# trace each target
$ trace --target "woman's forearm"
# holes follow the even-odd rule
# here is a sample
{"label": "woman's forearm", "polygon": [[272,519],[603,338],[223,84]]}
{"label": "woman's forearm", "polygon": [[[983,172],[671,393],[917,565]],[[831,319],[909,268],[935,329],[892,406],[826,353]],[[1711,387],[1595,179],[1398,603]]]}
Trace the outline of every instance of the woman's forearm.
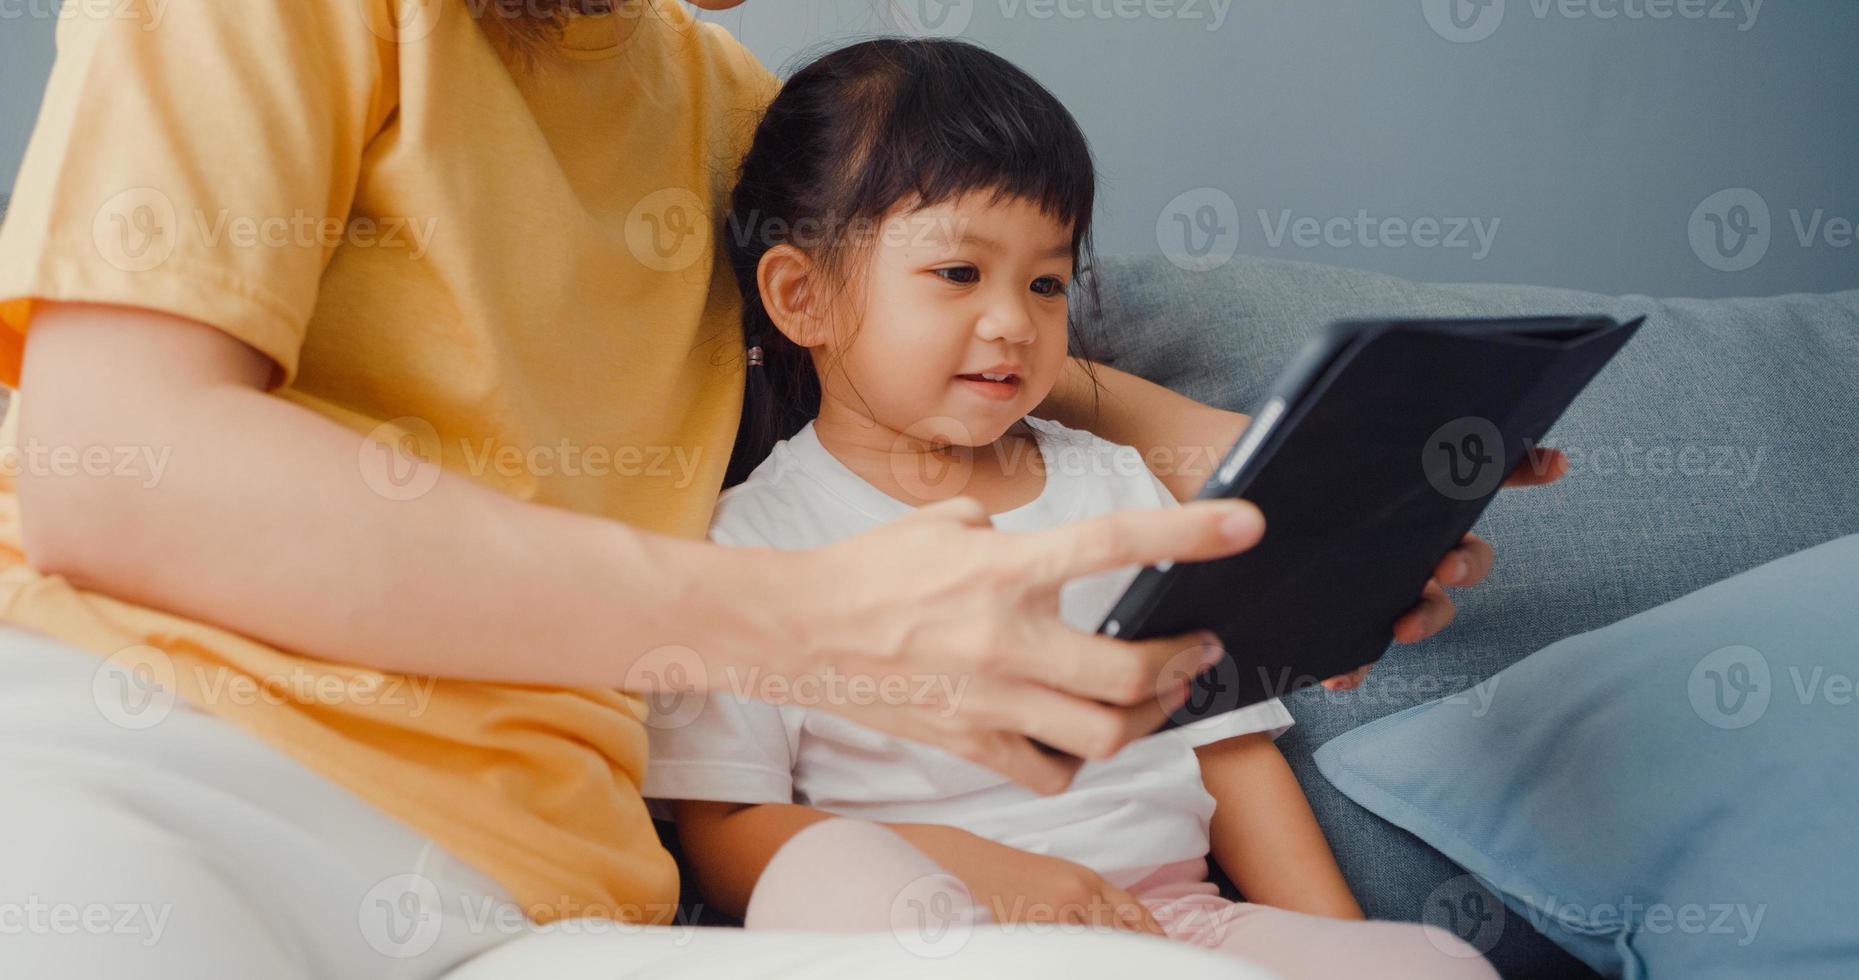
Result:
{"label": "woman's forearm", "polygon": [[1196,748],[1206,786],[1217,802],[1210,829],[1213,856],[1247,901],[1304,913],[1343,918],[1362,918],[1362,911],[1349,890],[1306,797],[1286,761],[1267,733],[1256,733]]}
{"label": "woman's forearm", "polygon": [[1087,430],[1107,440],[1137,448],[1152,471],[1180,501],[1190,499],[1201,488],[1249,420],[1246,415],[1211,407],[1127,372],[1101,364],[1092,365],[1098,384],[1095,388],[1080,359],[1067,358],[1065,372],[1035,413],[1072,428]]}
{"label": "woman's forearm", "polygon": [[728,549],[639,531],[621,523],[528,503],[440,470],[430,490],[411,500],[389,499],[362,477],[363,437],[261,388],[270,364],[207,327],[136,311],[56,306],[40,313],[29,340],[20,434],[22,444],[150,447],[166,466],[145,480],[22,473],[18,483],[29,561],[92,589],[224,627],[305,655],[395,672],[559,686],[649,686],[662,678],[627,673],[639,656],[665,646],[689,647],[714,664],[744,653],[751,627],[744,606],[757,592],[753,563],[781,561],[778,553]]}

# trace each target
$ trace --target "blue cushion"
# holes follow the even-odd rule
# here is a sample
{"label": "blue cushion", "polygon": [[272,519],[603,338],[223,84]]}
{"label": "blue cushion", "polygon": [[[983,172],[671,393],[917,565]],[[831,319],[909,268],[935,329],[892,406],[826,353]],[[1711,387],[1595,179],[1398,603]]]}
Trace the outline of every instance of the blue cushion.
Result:
{"label": "blue cushion", "polygon": [[1320,747],[1316,765],[1339,790],[1382,818],[1415,834],[1472,873],[1432,889],[1425,917],[1486,948],[1506,929],[1531,925],[1603,974],[1630,977],[1851,979],[1859,971],[1859,698],[1859,534],[1780,559],[1601,629],[1557,642],[1486,680],[1480,687],[1373,721]]}

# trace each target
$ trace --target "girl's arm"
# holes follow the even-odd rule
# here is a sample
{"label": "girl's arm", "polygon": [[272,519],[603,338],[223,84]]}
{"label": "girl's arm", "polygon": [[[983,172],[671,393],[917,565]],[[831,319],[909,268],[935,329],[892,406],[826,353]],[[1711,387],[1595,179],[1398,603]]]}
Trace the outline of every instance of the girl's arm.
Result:
{"label": "girl's arm", "polygon": [[[967,887],[973,900],[1000,922],[1097,922],[1112,927],[1161,935],[1161,926],[1136,899],[1086,867],[1061,859],[1029,853],[955,827],[933,824],[883,823]],[[777,850],[803,829],[835,815],[795,804],[751,804],[680,800],[673,803],[680,844],[705,899],[727,914],[743,917],[756,884]]]}
{"label": "girl's arm", "polygon": [[1362,911],[1349,890],[1299,783],[1268,733],[1259,732],[1197,747],[1204,783],[1216,802],[1210,833],[1213,856],[1247,901],[1304,913],[1350,919],[1363,919]]}
{"label": "girl's arm", "polygon": [[753,804],[682,800],[672,803],[680,848],[695,877],[698,888],[707,901],[728,915],[743,918],[755,885],[778,849],[807,826],[832,818],[832,814],[796,804]]}
{"label": "girl's arm", "polygon": [[1095,389],[1081,359],[1071,356],[1057,384],[1033,413],[1072,428],[1087,430],[1111,442],[1136,447],[1152,471],[1179,501],[1189,501],[1208,479],[1249,420],[1249,416],[1209,406],[1140,377],[1103,364],[1091,364],[1099,385]]}

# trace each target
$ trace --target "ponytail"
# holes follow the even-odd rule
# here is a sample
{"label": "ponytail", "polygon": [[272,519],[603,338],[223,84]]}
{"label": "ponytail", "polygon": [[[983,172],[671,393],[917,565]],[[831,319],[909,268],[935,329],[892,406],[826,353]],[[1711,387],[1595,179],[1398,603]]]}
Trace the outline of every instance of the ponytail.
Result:
{"label": "ponytail", "polygon": [[809,353],[783,334],[768,315],[758,296],[744,300],[745,380],[742,415],[723,484],[725,489],[742,482],[772,451],[775,444],[796,434],[817,414],[821,387]]}

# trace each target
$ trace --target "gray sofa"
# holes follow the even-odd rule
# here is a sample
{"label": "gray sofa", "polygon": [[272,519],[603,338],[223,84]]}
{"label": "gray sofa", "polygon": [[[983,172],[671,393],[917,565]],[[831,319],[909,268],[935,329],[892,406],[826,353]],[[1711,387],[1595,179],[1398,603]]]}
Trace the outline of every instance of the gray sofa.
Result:
{"label": "gray sofa", "polygon": [[[1082,353],[1215,405],[1246,411],[1311,331],[1336,318],[1367,316],[1444,316],[1585,313],[1649,317],[1638,336],[1584,394],[1546,441],[1570,452],[1574,469],[1559,485],[1502,493],[1477,530],[1497,546],[1498,564],[1486,585],[1458,592],[1459,618],[1447,632],[1418,646],[1394,648],[1356,693],[1306,689],[1287,702],[1299,723],[1280,741],[1316,809],[1352,887],[1372,917],[1419,921],[1430,892],[1463,872],[1437,852],[1341,796],[1316,772],[1310,754],[1327,740],[1375,718],[1464,689],[1557,639],[1610,623],[1771,559],[1859,530],[1859,294],[1701,301],[1608,296],[1537,287],[1419,284],[1373,273],[1301,263],[1240,258],[1213,272],[1187,272],[1158,257],[1102,261],[1100,308],[1085,312]],[[1507,978],[1591,976],[1590,970],[1512,915],[1489,956]],[[688,888],[686,897],[696,921],[721,923]]]}
{"label": "gray sofa", "polygon": [[[1546,441],[1571,452],[1573,472],[1554,487],[1504,492],[1477,529],[1497,547],[1498,565],[1484,586],[1457,592],[1458,619],[1447,632],[1421,645],[1393,648],[1359,692],[1304,691],[1287,701],[1298,723],[1280,742],[1303,782],[1353,888],[1373,917],[1416,920],[1431,890],[1462,872],[1439,853],[1340,796],[1316,771],[1310,755],[1320,744],[1367,721],[1472,685],[1554,640],[1612,622],[1761,563],[1859,530],[1859,292],[1708,301],[1615,297],[1536,287],[1418,284],[1364,271],[1243,258],[1210,273],[1185,272],[1160,259],[1114,259],[1102,263],[1102,308],[1087,318],[1084,353],[1212,404],[1247,410],[1310,331],[1333,319],[1360,316],[1436,316],[1595,313],[1649,318],[1637,337],[1590,387]],[[1590,971],[1512,915],[1490,957],[1506,977],[1590,976]]]}

